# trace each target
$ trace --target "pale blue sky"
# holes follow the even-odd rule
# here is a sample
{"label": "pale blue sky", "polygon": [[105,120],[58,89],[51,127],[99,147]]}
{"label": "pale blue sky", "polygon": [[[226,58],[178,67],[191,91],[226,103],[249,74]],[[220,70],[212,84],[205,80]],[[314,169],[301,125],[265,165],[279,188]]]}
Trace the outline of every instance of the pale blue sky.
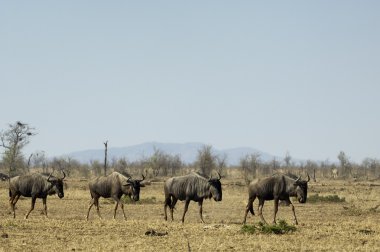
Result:
{"label": "pale blue sky", "polygon": [[216,149],[248,146],[282,157],[288,150],[294,158],[336,161],[337,154],[342,150],[354,161],[361,162],[364,157],[380,158],[380,1],[319,1],[9,1],[0,3],[0,103],[1,109],[0,130],[17,120],[29,123],[36,128],[39,134],[33,138],[26,151],[44,150],[49,156],[87,149],[103,148],[102,142],[108,138],[110,147],[128,146],[149,141],[185,143],[197,141],[213,145]]}

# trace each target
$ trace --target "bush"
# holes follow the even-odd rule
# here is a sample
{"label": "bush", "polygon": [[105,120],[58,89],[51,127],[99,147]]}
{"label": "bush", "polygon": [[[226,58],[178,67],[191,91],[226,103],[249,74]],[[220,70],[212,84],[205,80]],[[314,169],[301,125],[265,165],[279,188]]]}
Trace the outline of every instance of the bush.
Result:
{"label": "bush", "polygon": [[307,201],[310,203],[326,202],[330,202],[337,203],[346,202],[344,197],[341,198],[337,195],[333,195],[321,196],[318,194],[314,194],[316,195],[312,195],[307,198]]}
{"label": "bush", "polygon": [[362,229],[357,231],[359,231],[359,233],[367,235],[371,235],[375,233],[376,232],[370,229]]}
{"label": "bush", "polygon": [[242,232],[246,233],[253,234],[257,232],[267,234],[283,234],[290,233],[296,231],[296,227],[291,225],[287,224],[285,220],[279,220],[277,224],[273,225],[263,224],[265,223],[259,222],[258,226],[254,225],[243,225],[242,230]]}

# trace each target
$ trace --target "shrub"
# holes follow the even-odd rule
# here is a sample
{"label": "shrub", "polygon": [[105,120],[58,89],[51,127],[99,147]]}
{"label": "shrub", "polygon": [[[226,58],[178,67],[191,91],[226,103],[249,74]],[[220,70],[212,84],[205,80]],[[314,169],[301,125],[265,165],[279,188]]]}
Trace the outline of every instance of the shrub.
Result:
{"label": "shrub", "polygon": [[267,234],[283,234],[290,233],[296,231],[296,227],[291,225],[287,224],[285,220],[279,220],[277,224],[271,225],[265,224],[261,222],[260,221],[258,225],[243,225],[242,230],[242,232],[246,233],[253,234],[257,232]]}
{"label": "shrub", "polygon": [[310,195],[307,199],[308,202],[310,203],[327,202],[337,203],[346,202],[344,197],[340,198],[339,196],[334,194],[334,195],[321,196],[318,194],[314,194],[316,195]]}
{"label": "shrub", "polygon": [[358,230],[359,232],[359,233],[367,235],[371,235],[375,233],[376,232],[370,229],[362,229]]}

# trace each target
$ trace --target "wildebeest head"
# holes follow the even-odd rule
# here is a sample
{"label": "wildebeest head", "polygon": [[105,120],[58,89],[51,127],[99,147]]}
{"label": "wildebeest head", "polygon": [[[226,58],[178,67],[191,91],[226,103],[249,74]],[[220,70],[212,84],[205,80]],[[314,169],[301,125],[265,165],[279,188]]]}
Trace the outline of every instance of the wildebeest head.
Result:
{"label": "wildebeest head", "polygon": [[218,178],[210,178],[208,181],[208,182],[210,185],[210,191],[212,198],[216,201],[221,201],[222,199],[222,189],[220,180],[221,178],[220,174],[218,172]]}
{"label": "wildebeest head", "polygon": [[301,180],[300,176],[294,183],[295,188],[296,186],[296,192],[298,201],[301,203],[305,203],[307,199],[307,195],[308,183],[310,181],[310,177],[308,173],[307,175],[308,177],[307,181]]}
{"label": "wildebeest head", "polygon": [[1,181],[5,181],[9,179],[9,178],[6,174],[0,173],[0,179]]}
{"label": "wildebeest head", "polygon": [[140,183],[145,179],[144,175],[142,175],[142,179],[141,180],[129,178],[128,179],[125,184],[122,185],[125,186],[129,187],[129,194],[131,198],[135,201],[139,201],[140,187],[144,187],[145,185]]}
{"label": "wildebeest head", "polygon": [[64,172],[62,170],[63,176],[64,177],[60,178],[52,177],[51,174],[49,176],[47,180],[50,184],[51,182],[52,187],[48,193],[51,195],[56,193],[60,199],[64,197],[63,184],[63,180],[64,180],[66,176]]}

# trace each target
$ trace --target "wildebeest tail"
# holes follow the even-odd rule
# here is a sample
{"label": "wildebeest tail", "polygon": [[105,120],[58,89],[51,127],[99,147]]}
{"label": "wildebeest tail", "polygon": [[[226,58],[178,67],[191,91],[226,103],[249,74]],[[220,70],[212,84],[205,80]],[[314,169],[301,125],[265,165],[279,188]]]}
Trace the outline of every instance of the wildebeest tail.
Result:
{"label": "wildebeest tail", "polygon": [[165,200],[165,205],[170,206],[168,207],[172,208],[172,201],[170,196],[168,197],[166,197]]}
{"label": "wildebeest tail", "polygon": [[171,195],[169,193],[168,187],[165,183],[164,187],[165,201],[165,206],[169,206],[170,208],[172,207],[171,204],[172,204]]}

